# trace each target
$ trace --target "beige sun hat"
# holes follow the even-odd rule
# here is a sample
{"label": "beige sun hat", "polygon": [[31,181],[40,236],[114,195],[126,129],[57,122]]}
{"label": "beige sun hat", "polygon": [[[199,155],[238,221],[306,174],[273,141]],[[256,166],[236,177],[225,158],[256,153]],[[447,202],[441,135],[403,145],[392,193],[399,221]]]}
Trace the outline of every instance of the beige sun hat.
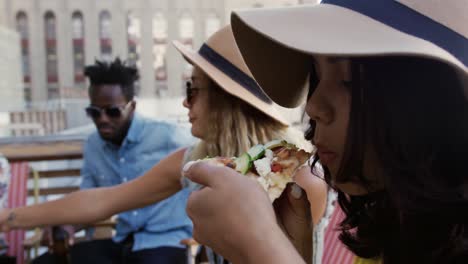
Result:
{"label": "beige sun hat", "polygon": [[314,54],[351,57],[404,55],[402,56],[419,56],[439,60],[453,67],[462,81],[465,93],[468,98],[468,0],[323,0],[321,4],[315,5],[270,9],[259,9],[234,12],[231,17],[231,23],[236,41],[246,63],[258,83],[275,102],[286,107],[295,107],[304,101],[308,86],[307,84],[311,62],[310,56]]}
{"label": "beige sun hat", "polygon": [[290,125],[277,109],[277,107],[270,98],[266,95],[253,78],[252,74],[247,67],[235,42],[232,31],[231,26],[226,26],[213,34],[201,47],[198,52],[193,51],[178,41],[173,41],[174,46],[184,57],[188,62],[199,67],[215,82],[228,93],[246,102],[272,118],[285,125]]}

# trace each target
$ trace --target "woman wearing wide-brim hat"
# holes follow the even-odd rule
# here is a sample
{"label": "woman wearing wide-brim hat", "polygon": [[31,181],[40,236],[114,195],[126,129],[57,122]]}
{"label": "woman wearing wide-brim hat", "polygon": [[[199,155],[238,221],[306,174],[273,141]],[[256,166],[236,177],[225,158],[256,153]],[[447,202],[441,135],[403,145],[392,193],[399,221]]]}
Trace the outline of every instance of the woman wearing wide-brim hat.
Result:
{"label": "woman wearing wide-brim hat", "polygon": [[[26,228],[53,223],[74,224],[94,222],[111,216],[117,213],[140,207],[160,201],[180,191],[187,193],[185,200],[193,189],[198,189],[197,185],[182,177],[181,173],[183,165],[191,160],[203,159],[208,156],[239,156],[256,144],[261,144],[276,139],[284,139],[310,151],[312,145],[304,139],[303,133],[289,127],[287,122],[270,98],[265,95],[253,78],[245,64],[235,43],[230,25],[218,31],[205,42],[198,52],[190,50],[177,41],[174,45],[194,67],[190,81],[187,85],[187,96],[182,105],[188,108],[192,134],[201,141],[188,148],[178,150],[162,160],[144,175],[133,181],[112,187],[77,192],[60,200],[35,206],[19,208],[0,212],[0,224],[3,229]],[[281,212],[278,218],[283,224],[285,230],[291,234],[291,238],[301,242],[295,246],[306,258],[311,258],[312,250],[312,223],[316,224],[320,221],[325,210],[327,199],[327,186],[323,180],[312,176],[309,170],[303,169],[296,174],[297,185],[290,185],[285,193],[274,202]],[[298,227],[308,232],[295,232]],[[53,219],[44,216],[48,215],[55,215]],[[230,200],[224,200],[222,203],[229,204]],[[64,208],[75,208],[72,210],[64,210]],[[222,237],[229,234],[217,234]]]}
{"label": "woman wearing wide-brim hat", "polygon": [[[316,161],[323,165],[327,182],[339,191],[339,203],[347,217],[340,225],[341,233],[340,239],[358,256],[386,263],[465,263],[468,259],[468,127],[468,3],[463,0],[440,1],[392,0],[324,0],[320,5],[272,9],[263,9],[234,12],[231,19],[235,39],[247,65],[256,80],[270,98],[280,105],[292,108],[307,100],[306,111],[315,126],[313,140],[317,147]],[[187,169],[188,178],[214,188],[194,193],[189,201],[188,210],[194,222],[196,238],[213,247],[226,256],[240,263],[302,263],[275,223],[271,208],[243,178],[234,176],[232,172],[200,163]],[[248,225],[244,222],[228,225],[221,223],[235,216],[242,220],[245,211],[257,212],[256,216],[250,216]],[[242,193],[226,208],[214,202],[232,193]],[[211,234],[226,231],[233,236],[221,240]],[[223,188],[225,184],[231,186],[228,191]]]}

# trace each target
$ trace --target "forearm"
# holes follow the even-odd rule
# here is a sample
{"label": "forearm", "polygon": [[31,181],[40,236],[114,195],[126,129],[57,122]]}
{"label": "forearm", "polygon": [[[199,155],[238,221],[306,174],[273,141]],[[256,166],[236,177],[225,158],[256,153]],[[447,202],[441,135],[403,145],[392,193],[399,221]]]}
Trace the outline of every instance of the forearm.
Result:
{"label": "forearm", "polygon": [[33,206],[17,208],[12,211],[9,217],[11,220],[7,223],[14,228],[27,228],[46,225],[71,224],[85,224],[94,222],[105,219],[115,214],[133,209],[140,208],[167,198],[181,189],[180,181],[180,173],[181,161],[183,157],[183,149],[172,154],[167,158],[163,160],[144,175],[132,181],[111,187],[90,189],[77,192],[68,195],[61,199]]}
{"label": "forearm", "polygon": [[269,234],[264,236],[264,238],[249,242],[250,245],[248,250],[243,254],[238,255],[238,258],[236,257],[233,258],[233,263],[245,263],[250,264],[263,263],[280,264],[284,263],[299,264],[306,264],[285,235],[280,232],[269,232]]}
{"label": "forearm", "polygon": [[181,190],[182,187],[180,182],[182,162],[185,150],[181,149],[173,153],[161,161],[142,176],[132,181],[126,183],[119,186],[115,196],[112,197],[114,204],[118,205],[117,211],[126,211],[131,209],[143,207],[163,200],[173,195],[177,192]]}
{"label": "forearm", "polygon": [[79,191],[72,193],[61,199],[36,205],[16,208],[11,211],[8,217],[8,225],[12,228],[20,228],[22,229],[48,225],[73,224],[85,224],[104,219],[111,216],[109,210],[104,210],[104,203],[108,190],[104,188]]}
{"label": "forearm", "polygon": [[[167,181],[158,181],[159,185],[147,185],[142,181],[112,187],[84,190],[72,193],[60,199],[36,205],[16,208],[11,211],[8,223],[10,227],[24,229],[40,226],[69,224],[73,225],[86,224],[95,222],[106,219],[117,213],[133,209],[140,208],[167,198],[177,192],[181,188],[179,183]],[[157,187],[151,188],[153,186]]]}
{"label": "forearm", "polygon": [[179,181],[175,181],[164,177],[165,175],[157,176],[159,175],[145,175],[137,179],[121,185],[116,188],[119,189],[114,192],[119,194],[112,197],[112,212],[116,213],[144,207],[161,201],[177,193],[182,188]]}

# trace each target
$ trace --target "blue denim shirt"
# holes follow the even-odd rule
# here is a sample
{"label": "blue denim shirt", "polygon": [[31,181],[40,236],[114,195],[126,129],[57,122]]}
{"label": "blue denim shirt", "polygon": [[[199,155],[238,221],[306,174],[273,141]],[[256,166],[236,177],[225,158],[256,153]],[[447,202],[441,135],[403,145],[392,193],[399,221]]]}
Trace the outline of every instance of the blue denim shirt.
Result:
{"label": "blue denim shirt", "polygon": [[[84,163],[82,169],[82,178],[81,189],[116,185],[132,180],[142,175],[171,152],[179,148],[192,144],[194,140],[188,129],[180,127],[170,123],[151,120],[135,115],[133,119],[127,135],[120,147],[105,141],[95,132],[89,136],[84,148]],[[182,247],[179,243],[181,239],[192,237],[192,224],[185,211],[187,199],[190,193],[189,189],[185,188],[172,196],[155,204],[140,209],[119,213],[114,241],[119,242],[125,239],[129,233],[134,232],[133,251],[164,246]]]}

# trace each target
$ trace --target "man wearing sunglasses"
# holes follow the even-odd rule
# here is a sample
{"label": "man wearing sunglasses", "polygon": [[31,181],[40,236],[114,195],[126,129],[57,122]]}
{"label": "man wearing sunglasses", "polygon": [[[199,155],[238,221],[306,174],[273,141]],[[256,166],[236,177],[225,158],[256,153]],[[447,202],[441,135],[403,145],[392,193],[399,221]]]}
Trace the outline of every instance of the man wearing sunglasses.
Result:
{"label": "man wearing sunglasses", "polygon": [[[146,119],[136,114],[135,88],[134,84],[138,77],[137,69],[125,65],[118,58],[110,63],[98,62],[85,68],[85,75],[89,78],[90,84],[89,91],[90,105],[85,109],[86,113],[95,124],[97,131],[90,135],[84,148],[84,163],[82,169],[82,181],[81,185],[83,189],[116,185],[132,180],[143,174],[171,152],[177,149],[194,143],[189,129],[179,127],[174,124]],[[186,263],[185,249],[179,245],[179,241],[192,236],[192,224],[185,212],[186,202],[189,194],[188,190],[183,190],[165,200],[144,208],[119,214],[115,237],[111,240],[95,240],[74,245],[71,250],[72,263],[160,263]]]}

